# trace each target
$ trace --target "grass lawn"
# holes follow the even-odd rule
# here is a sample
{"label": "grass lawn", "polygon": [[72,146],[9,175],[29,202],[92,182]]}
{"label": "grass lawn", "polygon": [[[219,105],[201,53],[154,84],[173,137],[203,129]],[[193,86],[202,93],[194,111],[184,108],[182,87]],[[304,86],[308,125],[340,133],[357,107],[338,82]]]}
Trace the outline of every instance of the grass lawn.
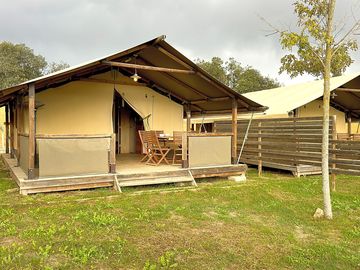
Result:
{"label": "grass lawn", "polygon": [[255,170],[249,170],[247,183],[239,183],[223,180],[200,183],[198,188],[177,188],[166,186],[159,188],[128,189],[121,194],[109,189],[21,196],[15,189],[17,185],[7,177],[7,173],[1,168],[0,173],[0,269],[205,269],[360,269],[360,177],[338,176],[337,191],[332,194],[334,215],[334,221],[315,220],[311,217],[317,207],[322,207],[321,186],[321,177],[294,178],[290,175],[265,172],[262,178],[258,178]]}

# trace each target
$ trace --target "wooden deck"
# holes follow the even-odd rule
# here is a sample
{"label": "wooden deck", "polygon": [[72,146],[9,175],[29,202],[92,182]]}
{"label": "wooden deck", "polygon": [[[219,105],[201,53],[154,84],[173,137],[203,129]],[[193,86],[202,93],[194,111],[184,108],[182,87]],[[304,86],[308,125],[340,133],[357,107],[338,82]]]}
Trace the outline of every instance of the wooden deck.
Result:
{"label": "wooden deck", "polygon": [[178,183],[187,183],[192,185],[196,185],[195,179],[199,178],[216,177],[225,177],[237,175],[242,175],[246,173],[247,167],[245,164],[234,165],[184,169],[179,165],[169,165],[151,166],[140,162],[141,155],[123,155],[117,156],[116,173],[112,174],[85,175],[73,176],[40,178],[32,180],[27,180],[27,176],[17,164],[16,160],[10,158],[8,154],[2,154],[2,158],[12,177],[19,186],[20,193],[24,195],[38,193],[75,190],[105,187],[113,187],[121,190],[122,186],[123,187]]}

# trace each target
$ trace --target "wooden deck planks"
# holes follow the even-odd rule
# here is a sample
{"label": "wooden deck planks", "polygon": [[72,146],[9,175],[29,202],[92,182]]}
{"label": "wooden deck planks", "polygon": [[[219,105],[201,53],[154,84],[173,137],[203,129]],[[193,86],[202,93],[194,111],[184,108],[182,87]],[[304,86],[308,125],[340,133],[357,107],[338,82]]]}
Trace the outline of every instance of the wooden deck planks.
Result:
{"label": "wooden deck planks", "polygon": [[[193,178],[223,177],[246,174],[247,166],[243,164],[213,167],[185,169],[178,167],[167,166],[169,170],[163,165],[157,172],[155,167],[151,166],[152,170],[143,172],[140,170],[129,170],[127,174],[118,170],[116,174],[89,175],[75,176],[69,176],[48,178],[44,178],[29,180],[26,179],[26,174],[18,167],[15,159],[11,159],[9,155],[4,154],[2,157],[6,166],[10,171],[11,176],[17,182],[21,194],[25,195],[39,193],[76,190],[106,187],[113,187],[115,182],[115,176],[120,187],[142,186],[149,185],[176,183],[187,183],[197,185]],[[135,166],[140,166],[137,159]]]}

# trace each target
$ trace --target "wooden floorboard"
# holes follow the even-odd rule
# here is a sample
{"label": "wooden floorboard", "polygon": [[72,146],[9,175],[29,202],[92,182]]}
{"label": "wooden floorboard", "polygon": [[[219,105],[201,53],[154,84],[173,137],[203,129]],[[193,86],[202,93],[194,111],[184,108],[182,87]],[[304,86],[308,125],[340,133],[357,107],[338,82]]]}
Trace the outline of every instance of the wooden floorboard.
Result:
{"label": "wooden floorboard", "polygon": [[[33,180],[27,180],[26,175],[18,165],[15,159],[11,159],[6,155],[2,155],[5,165],[9,169],[11,177],[16,181],[20,189],[20,193],[25,195],[29,194],[49,192],[66,191],[105,187],[114,187],[115,175],[120,187],[163,184],[186,182],[196,185],[194,178],[223,177],[245,174],[247,166],[243,164],[237,165],[200,168],[183,169],[179,167],[171,167],[168,165],[169,170],[167,171],[165,166],[161,166],[158,172],[154,166],[147,171],[142,172],[142,170],[128,169],[128,174],[123,171],[114,174],[90,175],[55,177],[40,178]],[[145,165],[136,163],[133,167],[141,166]]]}

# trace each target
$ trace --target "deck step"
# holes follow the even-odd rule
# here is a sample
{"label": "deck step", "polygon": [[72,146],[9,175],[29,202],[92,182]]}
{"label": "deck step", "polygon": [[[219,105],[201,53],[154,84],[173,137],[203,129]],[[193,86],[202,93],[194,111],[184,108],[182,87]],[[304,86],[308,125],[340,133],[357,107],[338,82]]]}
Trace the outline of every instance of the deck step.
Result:
{"label": "deck step", "polygon": [[117,178],[119,181],[136,180],[143,180],[156,178],[157,179],[163,178],[178,177],[185,177],[189,176],[189,174],[187,170],[178,170],[174,171],[155,172],[147,173],[143,173],[125,174],[127,175],[121,174],[117,174]]}
{"label": "deck step", "polygon": [[187,176],[168,177],[156,178],[151,178],[143,179],[135,180],[137,179],[127,180],[122,180],[118,179],[119,186],[122,187],[138,186],[147,185],[165,184],[172,183],[189,182],[193,182],[193,178],[189,175]]}

